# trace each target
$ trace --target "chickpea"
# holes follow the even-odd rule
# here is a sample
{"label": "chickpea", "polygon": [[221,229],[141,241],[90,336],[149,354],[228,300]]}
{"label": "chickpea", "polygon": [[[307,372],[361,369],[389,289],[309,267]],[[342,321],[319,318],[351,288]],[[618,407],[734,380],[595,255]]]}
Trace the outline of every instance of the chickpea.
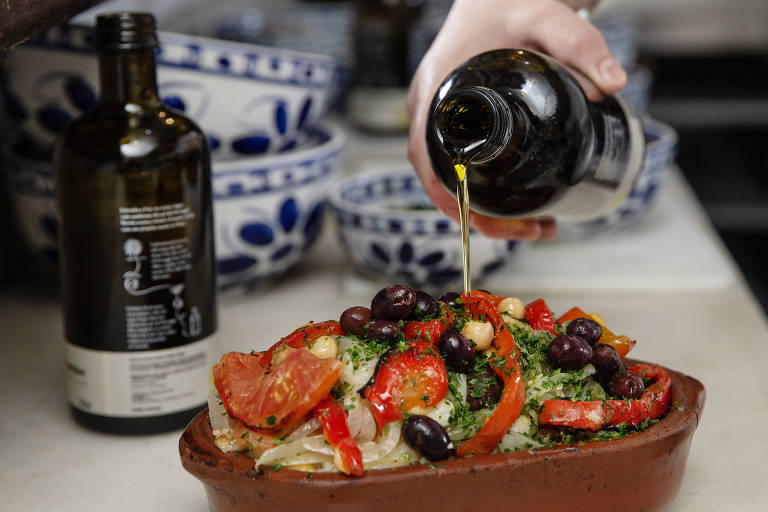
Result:
{"label": "chickpea", "polygon": [[523,319],[525,316],[525,311],[523,302],[519,298],[515,297],[506,297],[498,304],[497,308],[499,312],[508,314],[509,315],[516,319]]}
{"label": "chickpea", "polygon": [[494,330],[492,324],[489,322],[467,321],[465,324],[461,332],[462,335],[473,343],[473,347],[475,351],[482,351],[488,349],[491,345],[494,335]]}
{"label": "chickpea", "polygon": [[320,359],[335,358],[337,354],[337,344],[335,338],[328,335],[324,335],[317,338],[312,344],[308,350]]}

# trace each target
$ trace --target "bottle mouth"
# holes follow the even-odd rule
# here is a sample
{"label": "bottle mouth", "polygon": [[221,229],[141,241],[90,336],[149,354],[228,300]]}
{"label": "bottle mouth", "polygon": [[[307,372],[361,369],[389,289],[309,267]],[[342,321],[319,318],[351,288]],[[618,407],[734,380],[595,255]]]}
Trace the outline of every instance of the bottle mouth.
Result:
{"label": "bottle mouth", "polygon": [[446,95],[437,105],[433,123],[433,128],[437,138],[455,160],[468,163],[483,163],[495,158],[503,151],[512,133],[511,110],[500,94],[489,88],[473,86],[455,89]]}
{"label": "bottle mouth", "polygon": [[150,50],[155,49],[158,45],[155,17],[151,14],[143,12],[117,12],[98,16],[94,32],[94,43],[97,49],[104,51],[127,51]]}

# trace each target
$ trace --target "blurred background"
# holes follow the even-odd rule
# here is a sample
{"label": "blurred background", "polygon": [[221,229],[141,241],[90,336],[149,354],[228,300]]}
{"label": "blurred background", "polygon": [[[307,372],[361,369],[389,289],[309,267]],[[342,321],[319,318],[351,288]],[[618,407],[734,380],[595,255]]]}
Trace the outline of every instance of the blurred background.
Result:
{"label": "blurred background", "polygon": [[[278,188],[275,183],[301,182],[318,188],[320,176],[349,173],[361,165],[355,151],[339,154],[345,139],[349,149],[360,139],[375,149],[401,145],[409,124],[403,101],[410,77],[439,28],[451,2],[447,0],[364,0],[354,1],[182,0],[107,1],[75,16],[71,23],[90,26],[99,11],[146,10],[155,13],[161,31],[183,35],[161,37],[160,75],[162,96],[169,105],[189,113],[211,137],[217,205],[217,255],[223,286],[257,286],[278,276],[300,260],[321,230],[324,203],[307,191],[260,199],[261,212],[250,211],[248,220],[237,219],[246,206],[234,206],[246,190],[265,194]],[[630,75],[624,94],[648,118],[647,138],[664,142],[657,157],[664,168],[676,162],[764,308],[768,310],[768,176],[768,58],[768,3],[763,0],[692,0],[631,2],[627,0],[604,0],[591,16]],[[50,164],[52,143],[67,121],[92,104],[97,88],[87,32],[58,28],[0,55],[2,155],[0,159],[0,287],[46,285],[56,273],[56,226]],[[662,182],[660,171],[650,176],[633,204],[623,204],[620,217],[607,218],[583,231],[633,229],[630,221],[644,213]],[[418,256],[418,246],[383,247],[380,242],[367,266],[391,267],[396,252],[402,261],[418,257],[434,270],[435,252]],[[420,278],[411,268],[395,270],[415,280],[455,277],[447,266]],[[495,256],[483,262],[489,271],[499,266],[513,246],[487,249]],[[252,174],[238,182],[230,176],[255,166],[266,170],[255,185]],[[237,105],[241,86],[260,91],[260,96]],[[337,223],[358,222],[335,201]],[[216,68],[215,80],[194,75],[199,71]],[[226,105],[217,104],[220,97],[232,97]],[[352,254],[355,242],[342,240]],[[204,36],[218,41],[200,40],[186,36]],[[273,169],[290,169],[278,177]],[[255,46],[228,46],[231,41]]]}

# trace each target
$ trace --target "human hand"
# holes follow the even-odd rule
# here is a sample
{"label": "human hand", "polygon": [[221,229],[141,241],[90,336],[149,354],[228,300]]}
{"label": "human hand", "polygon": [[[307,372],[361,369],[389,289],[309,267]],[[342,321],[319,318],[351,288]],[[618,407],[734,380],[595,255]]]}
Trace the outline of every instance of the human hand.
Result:
{"label": "human hand", "polygon": [[[552,0],[455,0],[450,12],[431,47],[423,58],[412,80],[406,104],[411,118],[408,155],[410,160],[435,206],[458,221],[458,206],[455,198],[446,191],[433,172],[427,150],[425,133],[429,107],[439,85],[454,68],[474,55],[497,48],[525,48],[544,52],[571,69],[589,97],[596,100],[602,93],[609,94],[619,91],[626,83],[626,74],[608,48],[602,34],[590,23],[572,9],[593,4],[594,0],[567,0],[567,4]],[[492,218],[471,211],[470,224],[488,237],[526,240],[555,238],[557,231],[555,220],[550,218],[508,219]]]}

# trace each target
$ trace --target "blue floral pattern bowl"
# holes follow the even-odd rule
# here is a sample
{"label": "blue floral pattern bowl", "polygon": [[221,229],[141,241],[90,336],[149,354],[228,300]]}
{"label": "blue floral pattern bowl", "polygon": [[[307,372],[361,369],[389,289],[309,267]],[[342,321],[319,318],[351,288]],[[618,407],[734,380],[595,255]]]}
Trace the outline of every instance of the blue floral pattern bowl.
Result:
{"label": "blue floral pattern bowl", "polygon": [[[334,59],[327,56],[171,33],[161,32],[158,54],[158,84],[160,95],[168,106],[183,112],[197,122],[208,135],[213,159],[222,160],[291,150],[302,142],[326,109],[336,81],[337,66]],[[7,112],[15,123],[42,145],[52,145],[56,137],[70,121],[95,105],[98,91],[97,63],[89,27],[65,25],[47,32],[9,53],[8,58],[9,77],[7,89],[2,96]]]}
{"label": "blue floral pattern bowl", "polygon": [[[214,199],[214,213],[218,283],[221,289],[241,288],[248,289],[273,281],[301,260],[321,231],[325,207],[325,194],[334,176],[345,139],[343,132],[333,125],[321,124],[309,134],[307,143],[293,151],[261,157],[244,158],[229,162],[214,162],[212,183]],[[58,222],[56,214],[53,170],[50,161],[33,159],[14,154],[8,161],[9,188],[18,228],[23,239],[45,269],[55,272],[58,268]]]}
{"label": "blue floral pattern bowl", "polygon": [[594,233],[624,227],[641,218],[654,203],[669,168],[674,163],[677,149],[677,133],[672,127],[660,122],[645,117],[644,122],[644,130],[647,144],[644,166],[627,198],[614,210],[592,221],[563,226],[566,233],[570,229],[585,233]]}
{"label": "blue floral pattern bowl", "polygon": [[345,139],[342,129],[329,124],[322,124],[310,134],[308,143],[299,149],[281,154],[255,158],[242,158],[235,161],[213,162],[213,180],[214,212],[218,282],[221,289],[238,287],[253,288],[274,280],[298,262],[317,238],[322,228],[326,193],[336,171]]}
{"label": "blue floral pattern bowl", "polygon": [[[373,172],[351,176],[333,185],[329,198],[336,219],[340,241],[351,260],[360,271],[375,276],[384,276],[395,282],[406,282],[416,287],[439,291],[447,287],[460,285],[462,278],[462,256],[460,230],[458,225],[444,214],[435,210],[412,169],[387,172]],[[488,239],[479,233],[471,232],[471,269],[473,282],[478,282],[503,265],[517,251],[519,243],[512,241]]]}

